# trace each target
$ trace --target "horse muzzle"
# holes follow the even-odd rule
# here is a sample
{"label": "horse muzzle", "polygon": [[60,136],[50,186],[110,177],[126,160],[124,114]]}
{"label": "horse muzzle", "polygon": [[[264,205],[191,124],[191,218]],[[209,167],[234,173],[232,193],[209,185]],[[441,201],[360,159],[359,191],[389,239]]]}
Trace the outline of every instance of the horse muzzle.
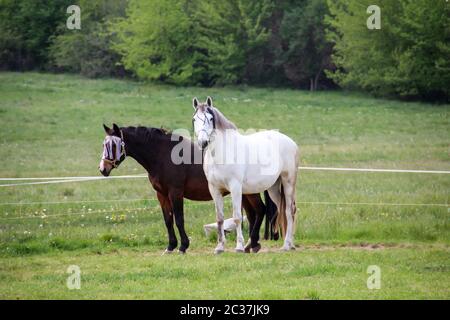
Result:
{"label": "horse muzzle", "polygon": [[199,146],[202,150],[206,149],[209,143],[210,142],[206,140],[204,141],[200,141],[198,142]]}
{"label": "horse muzzle", "polygon": [[110,171],[112,170],[108,170],[105,168],[101,169],[99,168],[100,173],[104,176],[107,177],[110,175]]}

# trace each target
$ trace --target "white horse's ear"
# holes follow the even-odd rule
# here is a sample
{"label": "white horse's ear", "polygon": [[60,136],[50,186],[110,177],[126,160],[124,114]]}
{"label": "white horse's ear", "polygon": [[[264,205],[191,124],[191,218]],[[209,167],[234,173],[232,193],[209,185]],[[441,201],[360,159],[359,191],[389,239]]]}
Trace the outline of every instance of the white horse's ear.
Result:
{"label": "white horse's ear", "polygon": [[213,106],[212,99],[210,96],[208,96],[206,102],[208,106],[208,107],[212,107]]}
{"label": "white horse's ear", "polygon": [[193,106],[194,110],[196,110],[199,104],[199,102],[197,98],[195,96],[193,99]]}

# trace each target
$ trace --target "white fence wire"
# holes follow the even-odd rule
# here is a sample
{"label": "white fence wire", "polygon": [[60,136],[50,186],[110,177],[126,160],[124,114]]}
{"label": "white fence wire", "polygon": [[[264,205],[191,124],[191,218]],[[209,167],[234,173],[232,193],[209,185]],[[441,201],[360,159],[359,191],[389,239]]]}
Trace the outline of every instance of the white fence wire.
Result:
{"label": "white fence wire", "polygon": [[[0,187],[7,187],[31,185],[52,184],[76,182],[81,182],[98,180],[119,179],[134,179],[145,178],[148,176],[144,174],[140,174],[136,175],[125,175],[105,177],[98,176],[94,176],[50,177],[9,178],[0,178],[0,181],[33,181],[31,182],[10,183],[4,184],[0,184]],[[297,168],[300,170],[325,171],[364,172],[371,173],[407,173],[430,174],[450,174],[450,171],[444,170],[420,170],[398,169],[389,169],[367,168],[350,168],[328,167],[301,166]]]}
{"label": "white fence wire", "polygon": [[[76,182],[81,182],[114,179],[132,179],[147,178],[147,174],[138,174],[134,175],[125,175],[105,177],[97,176],[86,176],[56,177],[0,178],[0,181],[26,181],[17,183],[0,184],[0,187],[24,186],[33,185],[52,184]],[[362,172],[373,173],[404,173],[427,174],[450,174],[450,171],[444,170],[420,170],[398,169],[359,168],[324,167],[306,166],[300,166],[298,170],[325,171]],[[395,203],[351,202],[323,202],[303,201],[296,204],[311,205],[337,205],[348,206],[355,205],[378,206],[414,206],[437,207],[449,207],[449,203]],[[43,205],[86,203],[103,203],[126,202],[158,201],[157,199],[132,199],[90,200],[68,201],[31,202],[8,202],[0,203],[0,206],[20,206]]]}

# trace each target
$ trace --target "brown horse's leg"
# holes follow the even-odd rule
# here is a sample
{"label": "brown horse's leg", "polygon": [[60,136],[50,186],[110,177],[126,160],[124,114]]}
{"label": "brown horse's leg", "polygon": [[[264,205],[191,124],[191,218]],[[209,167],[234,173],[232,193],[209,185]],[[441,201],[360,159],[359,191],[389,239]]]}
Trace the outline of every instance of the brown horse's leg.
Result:
{"label": "brown horse's leg", "polygon": [[270,240],[278,240],[279,236],[278,230],[276,225],[275,224],[278,212],[277,210],[278,210],[276,205],[272,200],[267,190],[265,192],[264,190],[265,212],[265,219],[266,223],[265,227],[264,238],[266,240],[268,240],[270,235]]}
{"label": "brown horse's leg", "polygon": [[189,240],[184,227],[184,220],[183,197],[182,192],[171,192],[169,195],[169,199],[171,203],[175,217],[175,222],[180,234],[181,241],[181,245],[179,249],[180,253],[185,253],[189,246]]}
{"label": "brown horse's leg", "polygon": [[242,206],[246,212],[247,217],[249,224],[249,241],[247,245],[245,247],[245,252],[248,253],[250,252],[251,244],[251,237],[255,222],[255,218],[256,214],[254,209],[252,205],[248,199],[246,195],[243,195],[242,200]]}
{"label": "brown horse's leg", "polygon": [[259,243],[259,238],[260,228],[264,217],[265,211],[265,206],[259,194],[254,194],[252,195],[246,195],[247,199],[251,206],[255,214],[255,220],[253,228],[252,227],[250,235],[251,241],[251,247],[253,252],[258,252],[261,247]]}
{"label": "brown horse's leg", "polygon": [[157,197],[160,203],[162,210],[166,227],[168,232],[169,244],[167,248],[167,252],[172,252],[177,246],[177,240],[174,229],[173,224],[173,217],[172,210],[168,197],[159,192],[157,192]]}

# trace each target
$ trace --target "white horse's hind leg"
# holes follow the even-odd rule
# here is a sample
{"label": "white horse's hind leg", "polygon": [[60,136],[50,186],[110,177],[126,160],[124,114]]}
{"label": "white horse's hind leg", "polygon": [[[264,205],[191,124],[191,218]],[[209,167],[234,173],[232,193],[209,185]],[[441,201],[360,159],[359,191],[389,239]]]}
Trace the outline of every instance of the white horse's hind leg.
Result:
{"label": "white horse's hind leg", "polygon": [[237,235],[236,244],[236,249],[235,247],[236,252],[244,252],[244,239],[242,231],[242,210],[241,212],[242,204],[242,185],[239,183],[234,183],[230,186],[230,190],[233,206],[233,217],[236,224],[236,231]]}
{"label": "white horse's hind leg", "polygon": [[219,254],[223,252],[224,252],[225,241],[224,226],[223,227],[224,220],[224,216],[223,209],[224,205],[223,201],[223,197],[220,191],[213,187],[209,185],[209,190],[215,203],[216,215],[216,220],[218,227],[218,243],[214,251],[215,254]]}
{"label": "white horse's hind leg", "polygon": [[295,173],[293,177],[288,175],[286,176],[282,176],[282,183],[284,191],[286,207],[285,205],[285,211],[287,222],[287,227],[285,239],[282,249],[285,250],[295,249],[293,240],[294,226],[295,202],[295,182],[296,176]]}

